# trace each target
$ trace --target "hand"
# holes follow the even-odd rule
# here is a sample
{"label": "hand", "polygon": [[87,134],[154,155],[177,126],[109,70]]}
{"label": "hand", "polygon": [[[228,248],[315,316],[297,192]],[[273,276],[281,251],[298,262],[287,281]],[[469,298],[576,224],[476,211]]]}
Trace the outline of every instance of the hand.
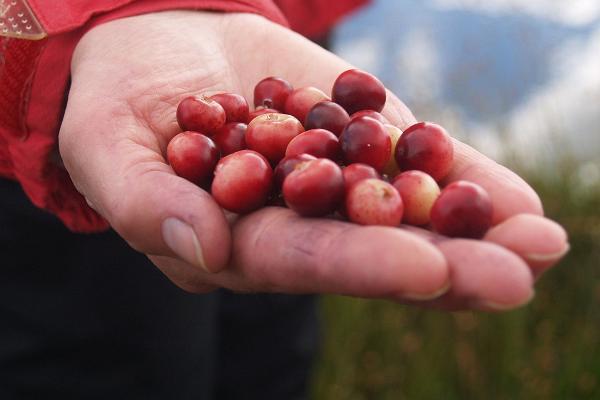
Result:
{"label": "hand", "polygon": [[[478,183],[490,192],[495,208],[495,226],[483,241],[445,238],[414,228],[363,227],[335,220],[301,218],[285,208],[266,208],[230,222],[207,192],[175,175],[163,158],[168,140],[179,132],[174,112],[180,99],[192,94],[222,91],[240,93],[251,101],[254,84],[271,74],[287,78],[295,87],[313,85],[329,93],[336,75],[352,66],[292,32],[255,15],[179,11],[152,14],[114,21],[92,29],[79,43],[72,62],[72,86],[59,138],[61,155],[75,185],[91,204],[133,248],[146,254],[175,283],[186,290],[200,292],[223,286],[238,291],[271,291],[291,293],[333,293],[364,297],[375,297],[447,308],[507,309],[526,303],[533,295],[534,278],[558,261],[568,248],[566,235],[560,226],[542,217],[542,206],[536,193],[519,177],[460,142],[456,142],[456,164],[448,180],[466,179]],[[416,121],[411,112],[391,93],[383,114],[402,129]]]}

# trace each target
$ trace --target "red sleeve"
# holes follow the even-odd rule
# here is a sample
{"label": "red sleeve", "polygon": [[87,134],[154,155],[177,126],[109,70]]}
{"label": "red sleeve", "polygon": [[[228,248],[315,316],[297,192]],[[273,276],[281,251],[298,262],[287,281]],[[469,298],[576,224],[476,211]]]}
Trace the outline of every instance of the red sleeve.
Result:
{"label": "red sleeve", "polygon": [[29,5],[48,34],[46,39],[35,42],[0,37],[0,176],[18,180],[34,204],[55,214],[72,230],[83,232],[93,232],[108,228],[107,222],[86,205],[85,201],[74,187],[58,156],[57,137],[64,108],[70,72],[70,58],[80,37],[93,26],[114,19],[151,12],[173,9],[206,9],[231,12],[248,12],[260,14],[278,23],[286,24],[284,17],[271,0],[64,0],[60,1],[38,0],[29,0]]}
{"label": "red sleeve", "polygon": [[[285,25],[285,20],[277,7],[269,0],[96,0],[92,1],[86,0],[63,0],[59,1],[39,0],[28,0],[29,5],[49,34],[56,34],[71,31],[78,28],[91,21],[94,22],[94,17],[99,17],[104,21],[138,14],[171,9],[197,9],[236,12],[244,12],[257,13]],[[95,24],[99,23],[96,18]]]}
{"label": "red sleeve", "polygon": [[370,0],[304,0],[300,1],[296,0],[275,0],[275,2],[286,16],[292,29],[307,37],[315,39],[320,37],[324,34],[343,17],[362,6],[370,2]]}

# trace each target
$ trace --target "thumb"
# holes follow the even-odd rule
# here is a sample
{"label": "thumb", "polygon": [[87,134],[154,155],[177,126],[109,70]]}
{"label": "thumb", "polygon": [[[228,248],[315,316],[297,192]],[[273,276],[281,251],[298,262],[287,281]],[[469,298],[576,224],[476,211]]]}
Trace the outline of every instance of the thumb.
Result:
{"label": "thumb", "polygon": [[133,122],[129,124],[96,124],[97,129],[89,129],[90,124],[81,122],[80,118],[70,117],[68,106],[59,136],[60,152],[66,167],[75,185],[88,201],[133,248],[148,255],[177,257],[194,266],[210,272],[217,272],[226,266],[229,258],[231,242],[229,225],[221,209],[207,192],[186,180],[175,175],[170,166],[165,163],[158,140],[150,130]]}

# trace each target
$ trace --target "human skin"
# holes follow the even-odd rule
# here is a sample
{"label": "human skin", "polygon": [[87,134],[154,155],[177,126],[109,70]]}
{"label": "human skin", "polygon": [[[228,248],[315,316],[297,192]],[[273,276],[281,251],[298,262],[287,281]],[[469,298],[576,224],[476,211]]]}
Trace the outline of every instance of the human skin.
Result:
{"label": "human skin", "polygon": [[[557,262],[568,251],[567,235],[559,225],[543,217],[541,202],[535,192],[518,176],[464,144],[455,140],[455,163],[445,183],[461,179],[476,182],[489,192],[494,206],[493,227],[483,240],[448,239],[417,228],[364,227],[337,220],[301,218],[286,208],[268,207],[239,218],[223,212],[206,191],[175,175],[164,159],[168,140],[179,132],[174,112],[180,100],[191,95],[221,92],[239,93],[251,100],[254,85],[266,76],[282,76],[295,87],[315,86],[329,94],[336,76],[353,66],[285,28],[256,15],[174,11],[138,16],[106,23],[91,30],[80,41],[72,59],[72,85],[59,137],[60,153],[73,182],[88,201],[134,249],[144,253],[177,285],[188,291],[201,293],[221,287],[243,292],[328,293],[374,298],[447,309],[503,310],[519,306],[533,298],[535,278]],[[389,92],[383,114],[391,123],[404,129],[417,121],[405,105]]]}

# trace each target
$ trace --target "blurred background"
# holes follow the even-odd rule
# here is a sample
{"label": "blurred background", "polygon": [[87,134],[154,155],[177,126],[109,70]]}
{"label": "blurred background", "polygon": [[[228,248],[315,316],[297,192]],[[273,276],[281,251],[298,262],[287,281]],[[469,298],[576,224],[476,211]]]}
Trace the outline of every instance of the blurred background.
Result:
{"label": "blurred background", "polygon": [[523,175],[541,195],[547,216],[561,223],[569,233],[572,250],[566,258],[538,282],[536,299],[527,307],[501,315],[468,312],[450,313],[423,310],[381,302],[324,296],[321,308],[324,326],[322,355],[313,377],[313,399],[600,399],[600,0],[376,0],[344,21],[335,32],[332,50],[354,64],[379,76],[413,111],[418,119],[442,123],[452,134]]}

